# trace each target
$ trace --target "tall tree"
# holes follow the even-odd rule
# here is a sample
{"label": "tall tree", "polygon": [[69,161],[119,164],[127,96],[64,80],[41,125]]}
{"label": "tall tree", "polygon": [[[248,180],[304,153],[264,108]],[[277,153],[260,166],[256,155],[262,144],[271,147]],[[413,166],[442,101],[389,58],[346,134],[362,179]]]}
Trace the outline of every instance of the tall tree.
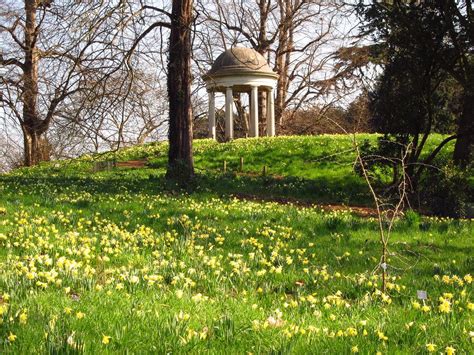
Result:
{"label": "tall tree", "polygon": [[[399,60],[403,56],[423,65],[414,75],[430,74],[433,79],[445,73],[456,80],[462,89],[462,109],[458,116],[456,142],[453,157],[457,164],[463,166],[469,163],[473,149],[474,137],[474,62],[473,58],[474,38],[474,21],[472,2],[467,0],[458,1],[454,0],[432,0],[419,2],[411,1],[395,0],[388,2],[378,2],[368,5],[361,2],[359,6],[359,11],[364,17],[367,22],[366,30],[374,35],[376,41],[385,45],[389,50],[387,60],[389,64]],[[418,85],[423,82],[414,81],[412,85]]]}
{"label": "tall tree", "polygon": [[[359,9],[367,22],[365,29],[374,34],[376,42],[384,49],[379,52],[383,59],[383,70],[375,90],[371,95],[370,106],[373,122],[376,130],[385,134],[379,141],[377,149],[368,149],[369,155],[375,158],[368,164],[375,166],[391,167],[393,174],[392,186],[396,188],[403,179],[411,184],[407,196],[414,203],[419,196],[420,188],[419,184],[427,169],[447,144],[460,138],[459,129],[453,129],[456,115],[462,118],[462,112],[456,104],[466,92],[461,80],[454,81],[454,71],[446,65],[449,60],[455,66],[458,59],[450,47],[448,29],[442,17],[439,5],[435,0],[420,3],[400,1],[389,3],[375,3],[369,6],[360,5]],[[436,131],[450,134],[430,151],[427,144],[429,135]]]}
{"label": "tall tree", "polygon": [[458,120],[458,138],[455,145],[453,158],[456,163],[461,166],[465,166],[470,162],[474,147],[474,60],[473,56],[474,50],[474,14],[472,0],[435,0],[436,8],[440,14],[441,21],[446,29],[448,35],[445,44],[443,59],[443,67],[456,79],[463,89],[463,108]]}
{"label": "tall tree", "polygon": [[184,181],[191,179],[194,175],[194,171],[192,147],[192,122],[193,116],[191,102],[191,55],[192,51],[191,40],[193,17],[193,0],[173,0],[172,6],[169,48],[168,77],[169,115],[169,155],[167,177]]}
{"label": "tall tree", "polygon": [[169,109],[168,134],[169,142],[167,178],[183,182],[189,181],[194,176],[194,170],[192,146],[192,113],[191,90],[192,77],[191,72],[192,38],[192,28],[194,20],[193,14],[194,8],[193,0],[173,0],[171,6],[171,13],[164,8],[150,5],[145,1],[141,2],[140,17],[144,22],[153,19],[135,39],[127,54],[130,59],[133,54],[139,53],[139,45],[156,29],[166,28],[170,30],[168,51],[167,82]]}
{"label": "tall tree", "polygon": [[0,103],[7,116],[22,128],[24,146],[24,165],[31,166],[49,158],[49,146],[45,136],[61,106],[67,104],[73,94],[87,89],[83,79],[84,75],[94,69],[95,65],[102,68],[111,66],[117,58],[104,56],[104,51],[114,46],[117,24],[114,14],[124,6],[121,2],[104,3],[68,1],[62,2],[27,0],[20,2],[1,0],[0,25],[0,37],[2,44],[0,55],[0,86],[1,90]]}

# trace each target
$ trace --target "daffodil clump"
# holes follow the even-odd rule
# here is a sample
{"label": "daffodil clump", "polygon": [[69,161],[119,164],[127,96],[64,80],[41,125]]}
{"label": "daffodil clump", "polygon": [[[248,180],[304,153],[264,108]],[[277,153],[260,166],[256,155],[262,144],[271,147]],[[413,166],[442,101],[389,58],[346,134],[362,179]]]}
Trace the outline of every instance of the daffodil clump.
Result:
{"label": "daffodil clump", "polygon": [[[348,211],[327,212],[317,208],[244,200],[219,194],[198,186],[191,195],[168,186],[158,186],[154,176],[140,171],[97,173],[72,178],[38,175],[28,172],[0,177],[0,353],[68,352],[105,353],[271,353],[439,353],[454,354],[471,353],[474,345],[473,250],[473,226],[471,221],[425,218],[419,226],[408,225],[403,219],[396,222],[391,242],[386,292],[381,292],[381,272],[375,268],[380,259],[376,222],[372,219],[356,217]],[[416,297],[419,290],[427,291],[426,299]]]}

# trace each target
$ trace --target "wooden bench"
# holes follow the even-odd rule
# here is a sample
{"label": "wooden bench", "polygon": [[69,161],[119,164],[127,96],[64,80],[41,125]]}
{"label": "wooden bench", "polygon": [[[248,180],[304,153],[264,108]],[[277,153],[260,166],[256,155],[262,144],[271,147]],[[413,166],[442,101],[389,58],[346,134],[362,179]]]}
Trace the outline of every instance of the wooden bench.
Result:
{"label": "wooden bench", "polygon": [[115,167],[127,168],[141,168],[145,167],[148,162],[147,160],[131,160],[129,161],[116,162],[115,164]]}
{"label": "wooden bench", "polygon": [[148,161],[148,160],[144,159],[146,160],[134,160],[115,162],[117,161],[108,161],[98,162],[94,164],[94,168],[92,169],[96,172],[99,171],[110,170],[114,168],[143,168],[147,165]]}

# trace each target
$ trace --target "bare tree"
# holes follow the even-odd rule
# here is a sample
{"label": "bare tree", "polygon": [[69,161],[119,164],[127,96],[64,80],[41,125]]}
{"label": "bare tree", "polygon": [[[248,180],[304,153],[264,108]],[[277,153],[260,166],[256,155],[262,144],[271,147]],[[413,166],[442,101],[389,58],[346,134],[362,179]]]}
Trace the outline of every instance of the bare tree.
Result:
{"label": "bare tree", "polygon": [[88,2],[66,1],[57,2],[47,1],[25,0],[20,4],[14,1],[2,0],[1,7],[0,37],[2,42],[0,84],[2,91],[0,102],[10,118],[20,126],[23,134],[24,148],[24,165],[31,166],[50,157],[50,148],[45,136],[59,109],[70,102],[71,96],[87,89],[87,84],[83,79],[85,75],[100,68],[119,66],[120,58],[114,55],[113,48],[118,44],[123,23],[127,22],[126,7],[123,2]]}
{"label": "bare tree", "polygon": [[[245,7],[237,0],[207,0],[200,3],[197,10],[207,19],[207,27],[203,32],[211,33],[201,37],[202,42],[220,43],[221,48],[242,44],[249,46],[265,56],[279,76],[277,85],[276,110],[276,117],[280,125],[284,124],[285,112],[289,107],[296,110],[328,94],[334,85],[328,85],[328,78],[320,76],[323,70],[328,71],[334,63],[331,53],[345,34],[338,25],[346,9],[341,1],[292,0],[257,0],[246,2]],[[212,48],[217,47],[209,44],[200,46],[198,50],[203,57],[209,56],[207,66],[212,59]],[[265,100],[260,98],[260,118],[265,116]]]}
{"label": "bare tree", "polygon": [[[66,137],[72,143],[77,136],[81,138],[82,146],[79,150],[86,151],[115,150],[125,146],[145,143],[146,141],[164,139],[166,132],[168,107],[166,93],[160,75],[145,67],[141,68],[136,62],[131,71],[125,67],[116,71],[100,82],[96,82],[93,78],[89,78],[91,89],[86,92],[79,92],[73,96],[71,104],[58,112],[56,121],[50,129]],[[58,137],[54,137],[52,147],[57,158],[63,155],[68,156],[68,150]],[[71,152],[77,152],[78,145],[75,150],[72,146]]]}
{"label": "bare tree", "polygon": [[2,127],[3,134],[0,134],[0,174],[7,172],[22,165],[22,149],[21,145],[17,144],[16,140],[11,138],[10,135],[14,136],[16,132],[12,131],[6,127]]}

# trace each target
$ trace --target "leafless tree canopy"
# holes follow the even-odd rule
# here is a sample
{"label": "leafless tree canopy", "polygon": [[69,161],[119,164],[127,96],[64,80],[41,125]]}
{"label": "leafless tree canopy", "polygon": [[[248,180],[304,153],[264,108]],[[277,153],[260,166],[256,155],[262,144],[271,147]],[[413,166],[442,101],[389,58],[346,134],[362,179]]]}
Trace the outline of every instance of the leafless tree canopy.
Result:
{"label": "leafless tree canopy", "polygon": [[87,147],[96,150],[103,144],[114,146],[124,144],[142,142],[156,134],[156,129],[163,126],[162,78],[148,65],[156,51],[162,54],[160,41],[157,46],[158,51],[148,50],[138,57],[146,44],[134,48],[134,55],[129,51],[138,34],[147,26],[148,10],[139,4],[129,4],[123,1],[101,2],[58,1],[50,2],[40,2],[33,0],[21,2],[2,0],[0,17],[1,65],[0,77],[2,117],[12,125],[20,126],[23,136],[25,165],[32,165],[49,158],[51,154],[61,154],[65,149],[73,152],[75,147],[62,147],[53,153],[51,143],[63,141],[65,136],[77,134],[79,138],[87,138]]}
{"label": "leafless tree canopy", "polygon": [[[339,95],[330,95],[342,89],[334,78],[339,74],[335,70],[335,48],[342,46],[350,31],[345,17],[351,9],[339,1],[295,0],[253,0],[244,2],[233,0],[202,0],[197,7],[205,25],[197,35],[199,42],[194,55],[198,67],[202,73],[222,50],[239,45],[251,47],[265,56],[280,77],[277,86],[276,109],[277,120],[281,126],[285,124],[285,117],[289,117],[299,109],[320,102],[333,100]],[[264,116],[265,110],[261,109],[260,116]],[[346,85],[345,90],[350,89]]]}

